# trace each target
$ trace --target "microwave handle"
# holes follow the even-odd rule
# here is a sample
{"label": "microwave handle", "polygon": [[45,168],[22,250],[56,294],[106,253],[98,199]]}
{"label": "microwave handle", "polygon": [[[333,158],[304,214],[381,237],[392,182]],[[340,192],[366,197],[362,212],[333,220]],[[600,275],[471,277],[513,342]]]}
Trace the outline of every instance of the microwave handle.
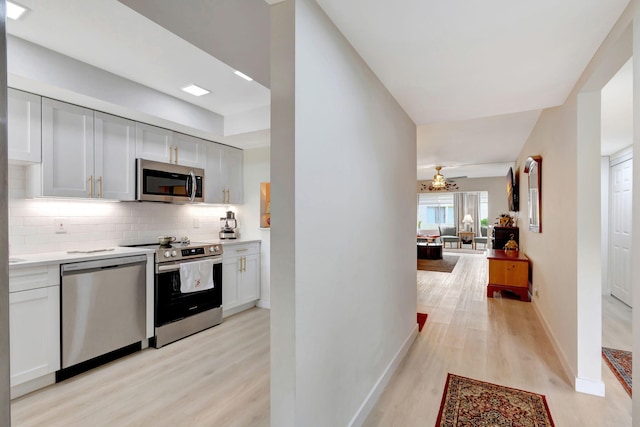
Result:
{"label": "microwave handle", "polygon": [[197,186],[196,179],[195,175],[193,171],[190,171],[189,174],[191,178],[191,185],[190,202],[193,203],[195,199],[197,190]]}

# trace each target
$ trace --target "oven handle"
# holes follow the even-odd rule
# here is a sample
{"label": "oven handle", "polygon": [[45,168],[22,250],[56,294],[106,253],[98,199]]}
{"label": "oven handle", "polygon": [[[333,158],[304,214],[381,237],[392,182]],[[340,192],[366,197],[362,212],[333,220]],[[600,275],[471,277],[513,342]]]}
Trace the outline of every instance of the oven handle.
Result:
{"label": "oven handle", "polygon": [[[160,265],[156,266],[156,273],[160,273],[179,270],[181,264],[188,263],[188,261],[186,262],[179,263],[167,265]],[[223,258],[219,257],[215,259],[213,259],[214,266],[216,264],[220,264],[222,263],[222,259]]]}

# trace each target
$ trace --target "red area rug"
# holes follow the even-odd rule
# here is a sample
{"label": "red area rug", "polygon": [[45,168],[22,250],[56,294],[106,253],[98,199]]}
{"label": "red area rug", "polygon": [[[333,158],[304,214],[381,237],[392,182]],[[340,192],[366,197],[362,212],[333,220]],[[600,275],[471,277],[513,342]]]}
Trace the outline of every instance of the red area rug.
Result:
{"label": "red area rug", "polygon": [[510,388],[459,376],[449,373],[446,383],[436,427],[489,426],[512,427],[553,427],[554,424],[544,396],[526,391]]}
{"label": "red area rug", "polygon": [[419,328],[419,332],[423,329],[424,325],[426,322],[428,315],[429,314],[423,313],[417,313],[417,321]]}
{"label": "red area rug", "polygon": [[606,363],[620,382],[628,394],[632,397],[632,353],[628,351],[614,349],[603,347],[601,352]]}

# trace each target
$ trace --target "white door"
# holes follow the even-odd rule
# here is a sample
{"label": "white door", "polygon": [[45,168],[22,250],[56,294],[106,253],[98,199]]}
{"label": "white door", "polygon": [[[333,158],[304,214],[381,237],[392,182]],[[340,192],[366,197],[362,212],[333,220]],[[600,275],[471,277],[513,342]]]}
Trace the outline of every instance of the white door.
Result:
{"label": "white door", "polygon": [[235,204],[243,204],[243,151],[232,147],[225,147],[224,173],[226,183],[225,187],[228,192],[226,203]]}
{"label": "white door", "polygon": [[611,294],[628,305],[632,305],[631,257],[632,221],[632,160],[627,160],[621,163],[611,166],[610,174],[611,186],[610,221],[609,276],[609,283]]}
{"label": "white door", "polygon": [[8,133],[8,154],[9,160],[14,160],[32,163],[41,163],[41,97],[30,93],[8,88],[7,98],[8,106],[8,117],[7,121]]}
{"label": "white door", "polygon": [[226,198],[223,176],[224,146],[216,143],[210,143],[207,146],[204,192],[205,190],[205,203],[214,203],[221,204],[225,202]]}
{"label": "white door", "polygon": [[169,130],[141,123],[136,123],[136,157],[166,163],[175,163],[173,141],[173,132]]}
{"label": "white door", "polygon": [[174,158],[177,164],[191,167],[204,168],[205,165],[203,152],[204,146],[204,140],[180,133],[174,132],[173,136]]}
{"label": "white door", "polygon": [[95,189],[94,172],[94,130],[93,111],[88,109],[46,98],[42,98],[42,174],[43,196],[72,197],[92,197]]}
{"label": "white door", "polygon": [[116,200],[135,200],[135,122],[100,112],[95,112],[95,162],[96,188],[94,197]]}

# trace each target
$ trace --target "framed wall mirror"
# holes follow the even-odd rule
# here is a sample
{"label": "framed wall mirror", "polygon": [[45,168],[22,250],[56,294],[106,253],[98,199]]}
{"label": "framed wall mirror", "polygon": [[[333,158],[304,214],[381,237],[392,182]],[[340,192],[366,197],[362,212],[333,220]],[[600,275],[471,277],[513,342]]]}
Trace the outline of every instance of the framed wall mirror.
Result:
{"label": "framed wall mirror", "polygon": [[534,232],[541,233],[541,164],[542,158],[539,156],[532,156],[527,158],[524,168],[524,173],[528,174],[528,200],[529,230]]}

